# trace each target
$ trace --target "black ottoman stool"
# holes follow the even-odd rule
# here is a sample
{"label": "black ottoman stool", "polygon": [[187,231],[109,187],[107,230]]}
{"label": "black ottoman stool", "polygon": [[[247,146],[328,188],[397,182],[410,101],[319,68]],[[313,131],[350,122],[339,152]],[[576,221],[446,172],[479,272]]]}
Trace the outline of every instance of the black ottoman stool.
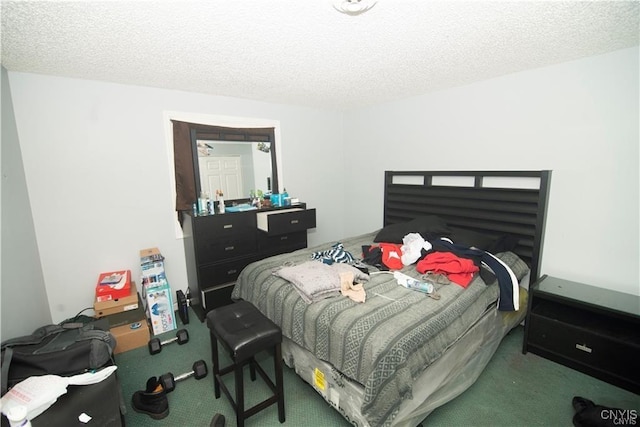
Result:
{"label": "black ottoman stool", "polygon": [[[207,314],[207,326],[210,330],[211,342],[214,386],[216,399],[220,397],[220,386],[228,398],[236,414],[238,427],[243,427],[245,419],[277,402],[278,406],[278,415],[280,423],[285,422],[283,379],[281,348],[282,334],[280,328],[256,309],[250,302],[241,301],[236,303],[218,308],[211,311]],[[274,394],[260,403],[246,410],[244,406],[244,392],[243,367],[249,363],[251,381],[256,381],[256,370],[270,388]],[[255,360],[254,356],[260,352],[265,350],[273,352],[275,375],[275,385],[265,372]],[[233,364],[223,368],[219,365],[218,351],[218,342],[229,352]],[[222,376],[234,371],[235,381],[235,400],[222,380]]]}

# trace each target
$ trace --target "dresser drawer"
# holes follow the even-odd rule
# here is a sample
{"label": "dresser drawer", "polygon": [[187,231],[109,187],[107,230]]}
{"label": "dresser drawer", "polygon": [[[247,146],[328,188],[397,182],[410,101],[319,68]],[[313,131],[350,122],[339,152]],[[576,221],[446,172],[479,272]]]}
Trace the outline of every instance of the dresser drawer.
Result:
{"label": "dresser drawer", "polygon": [[259,258],[256,256],[250,256],[237,259],[227,262],[206,265],[198,267],[198,282],[201,288],[207,288],[226,283],[235,281],[243,268],[252,262],[256,261]]}
{"label": "dresser drawer", "polygon": [[285,234],[301,231],[316,227],[316,209],[293,209],[280,211],[262,212],[257,214],[258,227],[262,232],[266,232],[270,236]]}
{"label": "dresser drawer", "polygon": [[265,233],[260,233],[258,241],[259,249],[260,253],[265,256],[270,256],[290,252],[307,247],[307,231],[300,231],[300,232],[271,236]]}
{"label": "dresser drawer", "polygon": [[250,212],[242,213],[220,214],[198,217],[194,218],[195,224],[194,233],[197,237],[204,236],[215,236],[216,239],[222,239],[243,236],[254,236],[256,228],[256,217],[254,213]]}
{"label": "dresser drawer", "polygon": [[202,301],[203,308],[207,311],[223,306],[228,305],[232,303],[231,296],[235,283],[228,284],[203,290]]}
{"label": "dresser drawer", "polygon": [[238,257],[254,255],[257,250],[257,243],[254,235],[241,235],[237,236],[228,236],[220,238],[214,237],[207,239],[199,239],[196,244],[197,246],[197,261],[199,265],[222,261]]}

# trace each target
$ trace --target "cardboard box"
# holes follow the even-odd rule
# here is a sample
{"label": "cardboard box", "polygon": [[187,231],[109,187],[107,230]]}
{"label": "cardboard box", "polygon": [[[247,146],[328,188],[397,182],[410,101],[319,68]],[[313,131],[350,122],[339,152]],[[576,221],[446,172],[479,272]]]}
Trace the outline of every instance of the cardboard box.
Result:
{"label": "cardboard box", "polygon": [[172,293],[169,284],[166,279],[162,282],[143,286],[143,302],[145,305],[145,311],[151,324],[152,333],[156,335],[173,330],[177,328],[175,313],[173,307]]}
{"label": "cardboard box", "polygon": [[169,281],[166,278],[165,272],[163,267],[152,267],[154,268],[149,268],[143,271],[141,277],[141,282],[143,287],[148,286],[156,286],[161,285]]}
{"label": "cardboard box", "polygon": [[157,247],[140,250],[141,277],[142,289],[142,297],[145,310],[151,326],[152,333],[156,335],[176,329],[177,327],[173,305],[172,292],[164,271],[164,258]]}
{"label": "cardboard box", "polygon": [[110,331],[116,339],[116,346],[114,350],[114,354],[118,354],[124,352],[147,345],[150,339],[150,333],[148,324],[144,316],[141,320],[132,323],[111,328]]}
{"label": "cardboard box", "polygon": [[138,302],[137,308],[130,310],[125,311],[118,313],[107,315],[101,318],[108,321],[109,328],[113,328],[134,323],[140,321],[146,321],[146,315],[144,310],[144,306],[140,296],[137,292],[136,294]]}
{"label": "cardboard box", "polygon": [[100,274],[98,280],[96,287],[96,301],[102,302],[116,300],[131,294],[131,270],[122,270],[121,271],[105,272]]}
{"label": "cardboard box", "polygon": [[148,322],[144,310],[141,297],[136,291],[135,295],[138,303],[137,308],[130,310],[105,316],[100,319],[108,322],[111,332],[116,339],[116,346],[114,350],[114,354],[120,353],[146,345],[150,338],[150,332]]}
{"label": "cardboard box", "polygon": [[166,279],[164,265],[164,258],[160,252],[156,247],[140,250],[141,280],[142,286],[161,284],[167,281]]}
{"label": "cardboard box", "polygon": [[164,272],[164,258],[160,252],[158,248],[154,247],[155,248],[151,248],[140,250],[140,263],[142,272],[142,276],[150,276],[156,274],[160,271]]}
{"label": "cardboard box", "polygon": [[109,301],[95,301],[94,304],[95,317],[98,318],[123,312],[137,309],[139,306],[138,294],[135,282],[131,282],[130,294],[125,297]]}
{"label": "cardboard box", "polygon": [[154,263],[160,261],[161,263],[164,259],[161,253],[157,247],[145,249],[140,250],[141,265],[144,265],[148,263]]}

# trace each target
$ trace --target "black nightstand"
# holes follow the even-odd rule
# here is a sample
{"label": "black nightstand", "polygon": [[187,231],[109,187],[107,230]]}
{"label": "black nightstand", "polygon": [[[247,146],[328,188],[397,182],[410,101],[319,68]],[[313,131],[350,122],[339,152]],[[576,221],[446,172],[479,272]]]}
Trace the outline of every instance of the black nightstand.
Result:
{"label": "black nightstand", "polygon": [[552,277],[545,275],[530,287],[529,304],[526,320],[523,347],[523,354],[528,351],[572,368],[638,394],[640,393],[640,371],[637,366],[640,355],[640,297]]}

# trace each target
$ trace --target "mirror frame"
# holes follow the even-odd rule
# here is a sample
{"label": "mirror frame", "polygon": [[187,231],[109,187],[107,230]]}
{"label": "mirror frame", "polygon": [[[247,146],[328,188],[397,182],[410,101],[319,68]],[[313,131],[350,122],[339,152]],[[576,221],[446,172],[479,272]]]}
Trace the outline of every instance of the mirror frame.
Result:
{"label": "mirror frame", "polygon": [[[275,131],[273,127],[267,128],[235,128],[206,125],[195,125],[190,127],[190,132],[194,178],[195,182],[195,199],[197,199],[201,191],[200,174],[199,167],[197,143],[198,140],[228,141],[241,143],[244,142],[248,143],[267,142],[270,144],[271,167],[271,186],[270,191],[276,195],[279,191],[278,172],[277,165],[275,135]],[[229,201],[244,201],[249,199],[247,194],[247,197],[239,199],[229,199]]]}

